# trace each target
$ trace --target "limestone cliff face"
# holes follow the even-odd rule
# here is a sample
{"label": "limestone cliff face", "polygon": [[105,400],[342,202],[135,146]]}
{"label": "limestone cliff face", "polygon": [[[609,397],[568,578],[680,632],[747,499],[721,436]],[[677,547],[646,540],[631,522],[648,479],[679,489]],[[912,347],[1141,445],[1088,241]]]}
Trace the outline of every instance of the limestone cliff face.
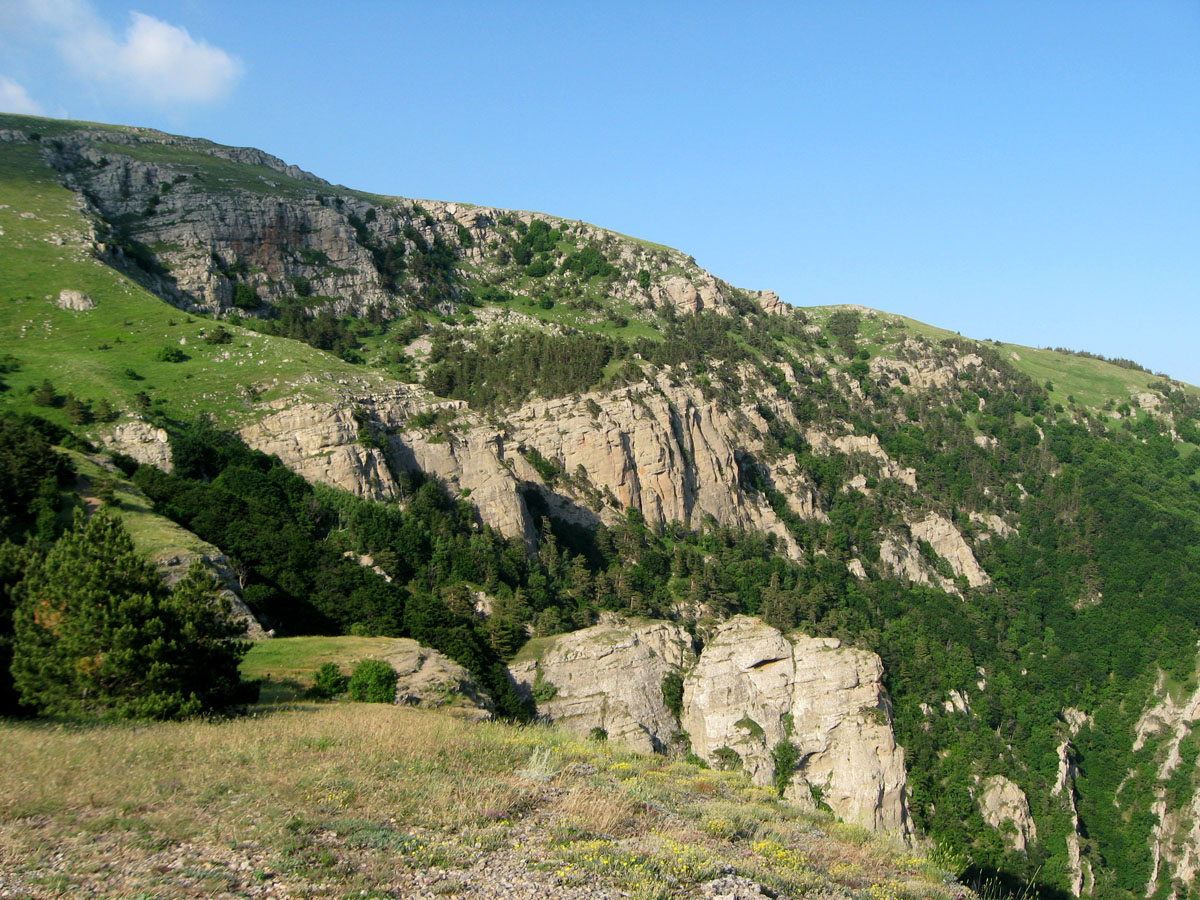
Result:
{"label": "limestone cliff face", "polygon": [[[240,432],[254,448],[276,455],[304,477],[377,499],[397,498],[394,472],[417,469],[438,476],[470,498],[484,520],[505,535],[532,542],[537,527],[522,494],[529,486],[541,493],[555,514],[579,522],[617,521],[628,507],[639,509],[652,529],[677,521],[696,527],[708,516],[723,525],[774,534],[785,551],[800,556],[793,537],[764,496],[741,490],[740,479],[745,457],[762,452],[766,423],[756,410],[715,408],[694,388],[665,382],[573,397],[533,401],[507,413],[502,427],[458,402],[434,401],[403,395],[370,397],[338,404],[286,404]],[[803,517],[824,517],[815,488],[785,463],[767,469],[793,511]],[[414,424],[416,414],[439,409],[455,416],[453,430],[433,433]],[[526,459],[531,449],[550,462],[562,475],[548,482]],[[359,439],[363,429],[382,436],[386,451],[365,446]],[[355,420],[355,409],[370,419],[365,426]]]}
{"label": "limestone cliff face", "polygon": [[[130,236],[152,251],[163,271],[156,273],[154,289],[180,306],[218,312],[231,308],[238,283],[250,287],[260,303],[269,305],[295,295],[317,297],[336,314],[361,313],[373,307],[388,315],[422,302],[422,279],[386,262],[390,250],[396,257],[445,246],[484,276],[503,266],[489,250],[505,239],[504,229],[541,219],[554,227],[568,227],[579,241],[599,247],[618,264],[623,279],[613,286],[614,296],[685,313],[708,310],[732,316],[738,302],[755,302],[770,313],[786,308],[773,292],[739,293],[677,250],[645,247],[597,227],[552,216],[454,203],[367,195],[335,186],[257,149],[228,147],[143,129],[91,131],[84,129],[65,134],[45,151],[47,160],[84,199],[90,211],[112,227],[102,226],[95,236],[105,258],[115,262],[127,261]],[[645,289],[636,277],[639,270],[663,274]],[[455,291],[434,300],[452,309]],[[206,157],[239,164],[235,167],[214,166]]]}
{"label": "limestone cliff face", "polygon": [[722,747],[737,752],[750,776],[759,783],[771,783],[774,773],[771,751],[780,741],[789,740],[799,749],[801,759],[788,794],[802,800],[816,789],[823,801],[843,820],[872,829],[907,833],[910,827],[905,804],[905,774],[902,749],[896,745],[891,727],[890,704],[881,682],[883,668],[877,655],[845,646],[835,639],[783,634],[756,619],[737,617],[720,626],[685,680],[683,723],[696,754],[715,763]]}
{"label": "limestone cliff face", "polygon": [[1152,700],[1136,724],[1134,750],[1140,750],[1152,739],[1159,739],[1157,776],[1158,784],[1151,809],[1158,819],[1151,832],[1152,870],[1145,894],[1150,896],[1158,891],[1161,883],[1171,885],[1170,897],[1177,896],[1174,885],[1178,883],[1191,884],[1200,873],[1200,792],[1193,792],[1181,808],[1171,808],[1168,799],[1167,783],[1184,762],[1180,749],[1184,739],[1190,736],[1200,718],[1200,686],[1187,696],[1177,699],[1167,690],[1165,677],[1160,674]]}
{"label": "limestone cliff face", "polygon": [[1019,852],[1025,852],[1029,844],[1037,838],[1037,828],[1032,818],[1027,796],[1014,782],[1001,775],[994,775],[982,780],[976,787],[976,798],[985,822],[1001,831],[1011,847]]}
{"label": "limestone cliff face", "polygon": [[[786,739],[799,749],[800,762],[787,793],[792,800],[811,806],[814,790],[839,818],[871,829],[907,834],[911,828],[906,809],[903,754],[892,733],[889,701],[881,683],[882,666],[877,655],[845,646],[835,639],[783,634],[755,619],[739,616],[719,627],[696,660],[689,635],[679,626],[664,622],[624,622],[612,618],[597,626],[550,639],[534,656],[509,666],[516,683],[532,694],[537,683],[549,698],[538,702],[539,713],[582,735],[597,727],[643,751],[668,749],[681,727],[691,739],[693,753],[717,765],[725,748],[736,752],[749,775],[760,784],[773,783],[772,749]],[[662,680],[669,672],[685,672],[681,720],[677,722],[663,700]]]}
{"label": "limestone cliff face", "polygon": [[694,660],[691,638],[683,628],[669,622],[625,623],[609,618],[597,626],[557,637],[536,658],[514,663],[509,670],[516,684],[533,697],[536,683],[554,696],[537,702],[539,713],[578,734],[586,735],[595,728],[605,729],[610,740],[619,740],[642,752],[667,750],[680,727],[663,699],[663,677],[691,665]]}
{"label": "limestone cliff face", "polygon": [[[676,624],[661,622],[626,622],[612,617],[588,629],[550,638],[529,657],[508,666],[512,677],[530,696],[540,689],[539,713],[581,735],[602,727],[609,736],[645,751],[670,749],[680,729],[687,733],[696,756],[720,765],[723,749],[736,751],[747,773],[759,784],[772,784],[774,776],[773,748],[785,739],[797,746],[800,760],[786,796],[810,806],[815,792],[842,819],[872,829],[907,834],[911,828],[905,805],[904,751],[894,741],[889,701],[882,685],[883,668],[877,655],[843,645],[832,638],[785,635],[756,619],[740,616],[720,626],[697,659],[691,649],[691,636]],[[669,672],[685,672],[682,716],[676,722],[662,695],[662,680]]]}
{"label": "limestone cliff face", "polygon": [[1085,724],[1091,724],[1091,717],[1076,708],[1065,708],[1062,714],[1068,729],[1067,734],[1058,746],[1059,767],[1056,781],[1050,795],[1061,799],[1070,815],[1071,827],[1066,836],[1071,893],[1077,897],[1092,893],[1095,879],[1091,861],[1083,857],[1083,847],[1081,839],[1083,832],[1079,817],[1075,783],[1078,772],[1075,760],[1075,753],[1071,741]]}
{"label": "limestone cliff face", "polygon": [[118,423],[103,439],[103,443],[114,452],[124,453],[140,463],[149,464],[169,473],[173,470],[173,462],[166,431],[142,421],[134,421]]}

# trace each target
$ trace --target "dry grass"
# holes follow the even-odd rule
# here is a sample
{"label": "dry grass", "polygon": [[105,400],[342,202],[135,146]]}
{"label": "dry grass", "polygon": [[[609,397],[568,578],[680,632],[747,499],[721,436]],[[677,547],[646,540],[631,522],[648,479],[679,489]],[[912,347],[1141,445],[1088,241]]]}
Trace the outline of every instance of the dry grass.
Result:
{"label": "dry grass", "polygon": [[[467,723],[437,712],[369,704],[303,706],[225,722],[87,726],[6,723],[0,731],[0,872],[0,896],[180,897],[406,895],[404,877],[506,860],[567,891],[602,882],[646,896],[688,896],[702,880],[732,869],[792,896],[818,886],[860,892],[875,884],[877,896],[946,897],[926,863],[884,841],[843,833],[829,821],[805,816],[733,773],[706,772],[660,757],[638,757],[615,747],[584,742],[553,729]],[[712,824],[723,818],[735,823],[727,830]]]}

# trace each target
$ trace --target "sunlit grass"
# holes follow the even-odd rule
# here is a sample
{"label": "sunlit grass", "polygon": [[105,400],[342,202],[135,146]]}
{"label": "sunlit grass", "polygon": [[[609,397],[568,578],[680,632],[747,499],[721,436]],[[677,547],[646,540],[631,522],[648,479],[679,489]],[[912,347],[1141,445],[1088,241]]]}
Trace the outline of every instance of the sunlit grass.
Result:
{"label": "sunlit grass", "polygon": [[[492,723],[472,724],[435,712],[373,704],[303,705],[228,721],[96,726],[38,723],[0,724],[0,750],[7,763],[0,775],[0,861],[16,876],[67,880],[58,887],[70,896],[87,889],[105,896],[133,897],[156,890],[164,856],[188,858],[204,888],[180,896],[235,896],[252,876],[237,859],[301,885],[324,884],[340,896],[384,883],[399,870],[468,867],[490,853],[503,852],[567,885],[596,880],[645,897],[677,897],[723,872],[736,872],[792,897],[834,885],[860,892],[882,884],[896,896],[949,897],[950,891],[920,871],[923,861],[903,846],[856,831],[852,835],[826,816],[803,814],[736,773],[706,771],[665,757],[635,755],[618,746],[581,740],[556,729]],[[727,829],[713,824],[736,815],[738,823]],[[118,846],[122,866],[105,865]],[[44,862],[55,857],[64,863],[51,871]]]}

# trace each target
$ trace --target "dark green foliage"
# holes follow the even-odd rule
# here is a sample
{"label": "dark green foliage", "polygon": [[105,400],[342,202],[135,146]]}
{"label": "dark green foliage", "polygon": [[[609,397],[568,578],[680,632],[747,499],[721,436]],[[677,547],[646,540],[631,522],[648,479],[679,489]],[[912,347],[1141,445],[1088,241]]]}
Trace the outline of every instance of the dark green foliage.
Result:
{"label": "dark green foliage", "polygon": [[325,662],[316,672],[313,683],[306,692],[307,697],[319,700],[331,700],[347,690],[348,680],[335,663]]}
{"label": "dark green foliage", "polygon": [[859,329],[860,319],[859,312],[852,310],[839,310],[831,315],[826,324],[826,329],[834,336],[838,346],[844,355],[851,357],[855,356],[858,351],[855,339]]}
{"label": "dark green foliage", "polygon": [[210,576],[197,564],[173,592],[166,588],[155,569],[138,556],[120,522],[100,512],[86,522],[78,515],[74,527],[57,542],[44,557],[33,561],[15,592],[12,676],[23,703],[43,713],[131,718],[179,718],[224,708],[249,699],[238,677],[237,664],[249,645],[233,640],[241,632]]}
{"label": "dark green foliage", "polygon": [[94,415],[91,409],[90,401],[81,400],[75,397],[73,393],[68,393],[63,404],[63,408],[70,422],[75,425],[88,425],[94,420]]}
{"label": "dark green foliage", "polygon": [[205,342],[211,345],[220,345],[232,343],[233,338],[233,334],[222,325],[218,325],[216,328],[206,334],[204,338]]}
{"label": "dark green foliage", "polygon": [[232,305],[240,309],[250,310],[256,309],[261,305],[261,301],[257,293],[253,287],[243,282],[239,282],[235,285]]}
{"label": "dark green foliage", "polygon": [[608,277],[616,274],[618,270],[607,260],[602,252],[595,247],[589,246],[580,250],[569,253],[561,265],[562,271],[576,274],[583,279],[595,277]]}
{"label": "dark green foliage", "polygon": [[178,347],[176,346],[164,346],[157,351],[155,358],[161,361],[175,363],[183,362],[190,358]]}
{"label": "dark green foliage", "polygon": [[716,767],[721,770],[732,771],[741,770],[743,766],[743,761],[740,755],[734,749],[727,747],[722,747],[715,750],[712,754],[715,760]]}
{"label": "dark green foliage", "polygon": [[271,308],[269,317],[265,319],[245,319],[242,324],[261,332],[299,340],[319,349],[327,351],[349,361],[357,361],[357,350],[362,346],[352,327],[354,320],[349,317],[338,318],[328,309],[321,309],[314,314],[303,302],[294,299],[276,304]]}
{"label": "dark green foliage", "polygon": [[[542,278],[554,271],[554,265],[547,257],[539,256],[532,261],[524,270],[524,274],[536,278]],[[551,306],[553,305],[553,301],[551,301]]]}
{"label": "dark green foliage", "polygon": [[[52,439],[32,424],[41,420],[22,420],[9,414],[0,416],[0,537],[19,538],[32,528],[55,537],[59,489],[73,478],[73,471],[68,459],[52,450]],[[42,423],[52,435],[61,432],[49,423]]]}
{"label": "dark green foliage", "polygon": [[651,276],[649,270],[641,269],[637,275],[637,280],[640,287],[644,290],[648,290],[651,283]]}
{"label": "dark green foliage", "polygon": [[664,675],[661,687],[664,704],[675,718],[678,723],[681,719],[683,704],[683,679],[681,673],[674,670]]}
{"label": "dark green foliage", "polygon": [[772,750],[772,758],[774,766],[773,775],[773,782],[779,796],[782,797],[787,787],[790,783],[800,758],[799,749],[789,740],[785,739],[778,742]]}
{"label": "dark green foliage", "polygon": [[57,392],[52,383],[48,379],[44,379],[40,386],[34,391],[33,401],[37,406],[46,407],[57,407],[62,404],[63,398]]}
{"label": "dark green foliage", "polygon": [[533,331],[508,337],[481,337],[471,347],[443,331],[433,333],[429,368],[423,382],[428,389],[441,396],[467,400],[474,406],[486,406],[523,399],[531,394],[546,397],[582,392],[596,386],[603,377],[605,367],[616,351],[615,341],[603,336],[578,332],[561,334]]}
{"label": "dark green foliage", "polygon": [[367,659],[359,663],[355,668],[346,687],[350,699],[357,702],[394,703],[396,694],[397,674],[389,664],[380,660]]}

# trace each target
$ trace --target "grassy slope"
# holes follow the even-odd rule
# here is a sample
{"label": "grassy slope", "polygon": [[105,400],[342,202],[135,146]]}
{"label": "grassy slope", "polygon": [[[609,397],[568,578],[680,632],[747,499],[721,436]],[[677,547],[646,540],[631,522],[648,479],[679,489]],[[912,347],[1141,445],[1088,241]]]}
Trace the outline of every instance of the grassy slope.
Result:
{"label": "grassy slope", "polygon": [[0,773],[0,892],[7,896],[206,897],[273,896],[412,896],[430,884],[434,893],[476,897],[470,886],[499,878],[544,896],[582,896],[574,891],[617,888],[643,898],[696,896],[696,886],[732,870],[793,898],[823,890],[874,899],[953,897],[939,868],[904,848],[817,815],[802,814],[736,773],[711,772],[659,756],[636,756],[606,745],[579,741],[555,729],[487,723],[475,726],[441,713],[364,703],[280,708],[230,722],[69,727],[46,724],[0,724],[0,752],[8,763]]}
{"label": "grassy slope", "polygon": [[[254,417],[255,406],[243,398],[243,387],[250,384],[264,390],[260,403],[282,398],[317,400],[332,398],[342,380],[361,390],[387,384],[381,376],[298,342],[256,334],[230,325],[234,342],[222,345],[205,344],[201,334],[216,327],[212,321],[187,316],[88,254],[83,242],[89,228],[72,195],[42,162],[37,144],[0,144],[0,299],[0,351],[17,356],[22,369],[6,377],[11,389],[0,397],[0,403],[19,409],[33,409],[27,390],[49,377],[60,393],[72,392],[84,399],[108,398],[115,409],[133,409],[135,393],[144,390],[172,415],[190,416],[209,411],[225,423]],[[54,301],[62,289],[82,290],[96,302],[96,308],[83,312],[60,309]],[[177,364],[155,358],[163,347],[179,347],[190,359]],[[128,378],[125,370],[132,369],[142,380]]]}
{"label": "grassy slope", "polygon": [[111,511],[122,520],[140,554],[152,561],[176,557],[220,554],[220,550],[165,517],[153,512],[151,501],[132,483],[117,473],[113,473],[103,468],[93,459],[82,453],[64,450],[82,481],[78,486],[83,494],[93,497],[100,481],[107,479],[111,481],[117,503]]}

